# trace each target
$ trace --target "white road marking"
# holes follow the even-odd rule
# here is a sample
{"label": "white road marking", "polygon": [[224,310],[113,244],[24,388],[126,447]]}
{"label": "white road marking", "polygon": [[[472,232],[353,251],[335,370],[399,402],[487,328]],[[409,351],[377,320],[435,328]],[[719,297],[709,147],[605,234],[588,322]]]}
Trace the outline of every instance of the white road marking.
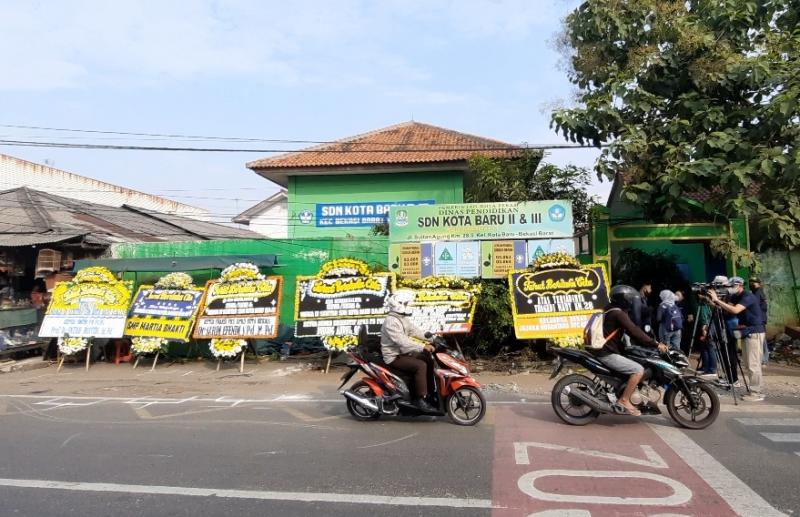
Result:
{"label": "white road marking", "polygon": [[[692,491],[682,483],[673,479],[658,474],[641,471],[627,471],[557,470],[540,470],[527,473],[520,477],[518,481],[518,488],[524,493],[533,498],[543,501],[596,504],[666,506],[677,506],[688,502],[692,497]],[[535,483],[537,479],[545,477],[575,477],[606,478],[622,478],[645,479],[666,485],[671,488],[673,493],[667,497],[627,497],[565,494],[554,492],[545,492],[536,488]]]}
{"label": "white road marking", "polygon": [[189,371],[187,372],[182,374],[181,376],[185,376],[189,375],[193,373],[193,371]]}
{"label": "white road marking", "polygon": [[220,497],[225,498],[309,502],[385,505],[392,506],[470,508],[495,508],[489,499],[434,497],[388,496],[381,495],[307,492],[290,492],[246,490],[203,488],[170,486],[75,482],[0,478],[0,486],[27,488],[53,489],[83,492],[95,492],[206,497]]}
{"label": "white road marking", "polygon": [[727,469],[683,432],[676,428],[662,425],[648,424],[653,431],[688,465],[740,515],[745,516],[757,515],[761,517],[787,517],[774,508],[746,484]]}
{"label": "white road marking", "polygon": [[754,405],[750,404],[740,404],[738,405],[731,405],[725,404],[720,406],[720,411],[724,413],[746,413],[750,414],[757,413],[795,413],[800,412],[800,406],[791,406],[763,404]]}
{"label": "white road marking", "polygon": [[406,436],[393,440],[381,443],[364,446],[356,447],[359,449],[364,449],[383,446],[392,444],[414,437],[419,433],[413,433]]}
{"label": "white road marking", "polygon": [[516,465],[530,465],[530,460],[528,450],[529,447],[573,453],[592,457],[619,461],[652,468],[669,468],[661,456],[650,446],[646,445],[640,445],[647,459],[643,459],[607,452],[540,442],[514,442]]}
{"label": "white road marking", "polygon": [[776,442],[787,443],[800,443],[800,433],[776,433],[762,432],[761,435],[767,438],[772,441]]}
{"label": "white road marking", "polygon": [[81,431],[70,436],[62,443],[60,447],[62,448],[64,447],[75,438],[76,438],[82,434],[83,434]]}
{"label": "white road marking", "polygon": [[800,418],[735,418],[736,421],[744,425],[751,426],[800,426]]}

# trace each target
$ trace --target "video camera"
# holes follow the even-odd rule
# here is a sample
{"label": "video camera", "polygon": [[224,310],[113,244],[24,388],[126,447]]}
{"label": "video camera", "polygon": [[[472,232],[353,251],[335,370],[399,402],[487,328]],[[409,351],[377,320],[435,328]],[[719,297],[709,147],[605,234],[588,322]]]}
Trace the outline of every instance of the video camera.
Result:
{"label": "video camera", "polygon": [[719,298],[724,301],[728,295],[728,286],[723,284],[711,282],[713,283],[694,283],[691,287],[692,292],[703,297],[707,297],[710,290],[714,290]]}

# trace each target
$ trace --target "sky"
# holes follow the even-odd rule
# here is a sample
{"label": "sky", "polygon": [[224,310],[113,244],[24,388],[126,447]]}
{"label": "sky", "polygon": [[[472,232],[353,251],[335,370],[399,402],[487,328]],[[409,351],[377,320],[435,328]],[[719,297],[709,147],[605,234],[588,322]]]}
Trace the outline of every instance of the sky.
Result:
{"label": "sky", "polygon": [[[276,1],[254,0],[28,1],[0,0],[0,67],[0,124],[7,125],[126,132],[290,140],[329,141],[412,120],[518,144],[562,144],[566,142],[549,127],[552,106],[569,106],[574,93],[553,44],[563,18],[578,4],[578,0],[356,0]],[[273,193],[277,187],[245,167],[245,163],[269,153],[214,153],[43,148],[0,146],[0,152],[208,209],[216,221],[225,221]],[[261,142],[229,142],[51,131],[0,126],[0,133],[5,139],[124,145],[299,149],[308,145]],[[592,167],[598,152],[592,149],[550,151],[545,162]],[[596,183],[591,190],[605,201],[610,183]]]}

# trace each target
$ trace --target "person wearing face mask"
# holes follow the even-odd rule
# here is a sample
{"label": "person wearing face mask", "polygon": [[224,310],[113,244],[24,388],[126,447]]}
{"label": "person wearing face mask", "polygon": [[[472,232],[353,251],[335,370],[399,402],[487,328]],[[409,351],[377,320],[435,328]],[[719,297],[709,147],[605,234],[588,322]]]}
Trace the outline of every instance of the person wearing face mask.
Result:
{"label": "person wearing face mask", "polygon": [[[751,276],[749,280],[749,288],[752,294],[754,294],[759,300],[759,304],[761,308],[763,316],[763,323],[766,327],[768,319],[768,301],[763,289],[763,285],[761,279],[756,276]],[[763,353],[762,364],[765,365],[768,363],[769,355],[769,350],[767,345],[766,334],[763,344]]]}
{"label": "person wearing face mask", "polygon": [[765,398],[762,393],[762,366],[763,344],[765,337],[765,328],[763,315],[758,297],[751,293],[744,290],[744,280],[740,277],[732,277],[730,281],[730,295],[728,301],[721,301],[714,290],[709,291],[710,298],[713,303],[727,313],[734,314],[738,316],[744,342],[742,361],[743,370],[749,378],[749,386],[752,393],[742,398],[748,401],[761,401]]}
{"label": "person wearing face mask", "polygon": [[647,332],[652,324],[652,311],[649,305],[649,297],[652,292],[652,283],[649,281],[644,281],[638,291],[639,294],[632,301],[630,315],[631,320],[641,329]]}

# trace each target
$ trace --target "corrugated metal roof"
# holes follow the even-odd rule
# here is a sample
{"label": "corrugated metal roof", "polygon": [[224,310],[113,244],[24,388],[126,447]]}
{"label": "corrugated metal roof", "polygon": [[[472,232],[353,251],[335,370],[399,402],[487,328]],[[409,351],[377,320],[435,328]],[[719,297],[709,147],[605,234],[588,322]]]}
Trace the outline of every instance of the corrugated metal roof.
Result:
{"label": "corrugated metal roof", "polygon": [[250,231],[168,214],[126,206],[114,207],[74,200],[23,187],[0,192],[0,235],[4,246],[21,246],[35,243],[56,242],[82,237],[84,241],[99,244],[109,244],[115,242],[142,242],[260,238],[259,234]]}

